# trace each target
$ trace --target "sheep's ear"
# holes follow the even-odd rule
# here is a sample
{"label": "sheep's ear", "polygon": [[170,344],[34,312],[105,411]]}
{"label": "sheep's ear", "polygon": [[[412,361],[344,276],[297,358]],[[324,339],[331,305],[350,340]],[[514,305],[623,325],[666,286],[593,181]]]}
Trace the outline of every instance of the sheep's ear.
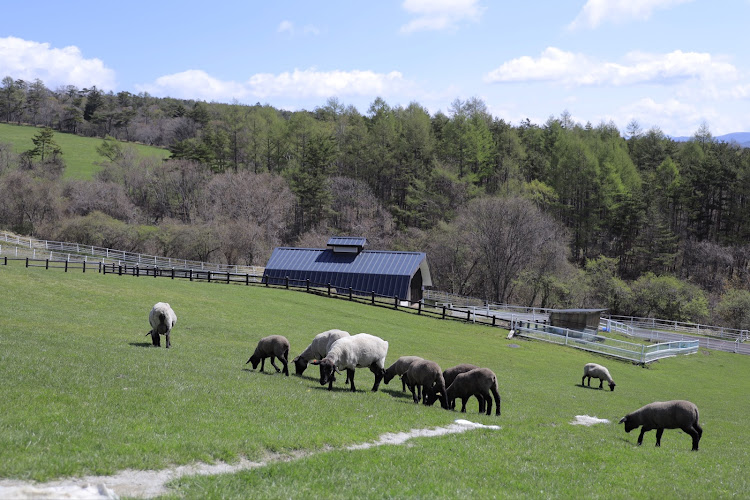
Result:
{"label": "sheep's ear", "polygon": [[313,359],[310,363],[314,365],[319,365],[321,361]]}
{"label": "sheep's ear", "polygon": [[626,422],[627,418],[627,416],[623,417],[622,418],[619,422],[621,424]]}

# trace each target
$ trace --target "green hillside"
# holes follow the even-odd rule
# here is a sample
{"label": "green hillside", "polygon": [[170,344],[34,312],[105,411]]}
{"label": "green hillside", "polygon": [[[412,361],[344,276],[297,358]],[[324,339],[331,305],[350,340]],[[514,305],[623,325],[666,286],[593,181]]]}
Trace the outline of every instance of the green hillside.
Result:
{"label": "green hillside", "polygon": [[[96,148],[103,142],[101,138],[89,138],[65,133],[55,132],[54,137],[55,142],[61,147],[66,167],[64,174],[64,179],[81,179],[86,180],[91,179],[100,167],[96,164],[102,161],[102,157],[96,152]],[[16,153],[21,153],[33,148],[32,138],[40,129],[35,127],[27,126],[22,126],[0,123],[0,142],[13,144],[13,148]],[[161,148],[135,144],[134,146],[141,155],[165,158],[169,156],[169,151]]]}
{"label": "green hillside", "polygon": [[[3,302],[0,317],[0,478],[44,480],[90,474],[111,474],[124,469],[156,469],[196,462],[274,459],[279,456],[294,459],[235,474],[181,478],[172,484],[175,497],[194,498],[357,498],[489,498],[493,497],[574,498],[723,498],[748,492],[746,415],[750,414],[750,359],[739,355],[703,350],[696,355],[662,360],[646,368],[555,345],[507,338],[505,330],[437,319],[286,290],[75,272],[26,268],[18,261],[0,267]],[[342,375],[330,393],[318,384],[316,367],[309,367],[303,377],[276,375],[266,362],[266,374],[250,370],[246,362],[261,336],[283,334],[291,342],[291,357],[300,354],[315,334],[331,328],[375,334],[389,341],[388,365],[402,355],[417,355],[437,361],[444,369],[464,361],[488,367],[498,375],[503,415],[479,416],[473,399],[466,414],[413,404],[396,379],[376,393],[369,392],[374,378],[368,369],[356,370],[357,393],[346,391]],[[699,452],[690,452],[690,437],[678,430],[667,430],[656,449],[654,432],[647,433],[643,447],[636,447],[637,431],[627,435],[617,420],[650,401],[688,398],[699,406],[704,433]],[[347,450],[348,445],[377,441],[381,434],[446,426],[458,418],[501,426],[501,430],[474,430],[462,434],[411,439],[406,445]],[[149,346],[147,314],[157,301],[169,301],[178,316],[170,350]],[[580,387],[583,364],[592,361],[606,364],[618,385],[614,392]],[[609,419],[611,423],[589,427],[570,425],[577,414]]]}

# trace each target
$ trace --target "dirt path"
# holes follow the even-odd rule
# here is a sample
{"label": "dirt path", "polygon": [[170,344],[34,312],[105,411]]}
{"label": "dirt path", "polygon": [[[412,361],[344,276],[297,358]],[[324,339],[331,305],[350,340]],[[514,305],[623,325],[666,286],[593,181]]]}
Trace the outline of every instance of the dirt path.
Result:
{"label": "dirt path", "polygon": [[[209,475],[238,472],[265,466],[271,463],[296,460],[313,454],[313,452],[302,452],[291,455],[273,455],[262,461],[256,462],[242,459],[236,463],[196,464],[155,471],[125,470],[111,476],[91,476],[58,480],[42,483],[33,483],[16,480],[0,480],[0,498],[5,500],[56,499],[96,500],[107,499],[116,499],[120,496],[151,498],[168,493],[167,483],[177,478],[188,475]],[[386,445],[400,445],[413,438],[420,437],[434,437],[448,434],[461,433],[475,429],[488,429],[499,430],[500,426],[488,426],[464,420],[458,420],[447,426],[428,429],[415,429],[408,432],[382,434],[377,441],[349,446],[347,450],[357,450]],[[317,452],[322,453],[330,450]]]}

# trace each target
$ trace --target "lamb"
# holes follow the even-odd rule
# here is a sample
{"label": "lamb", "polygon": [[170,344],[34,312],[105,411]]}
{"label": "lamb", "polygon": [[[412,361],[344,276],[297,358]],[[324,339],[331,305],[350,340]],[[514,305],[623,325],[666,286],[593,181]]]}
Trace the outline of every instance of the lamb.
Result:
{"label": "lamb", "polygon": [[699,447],[699,442],[702,436],[702,429],[698,422],[699,418],[699,412],[697,406],[691,402],[683,400],[676,400],[664,402],[655,402],[644,406],[639,409],[624,416],[618,423],[625,423],[625,429],[627,433],[636,428],[642,426],[637,444],[641,446],[645,432],[656,429],[656,446],[660,447],[660,442],[664,429],[674,429],[679,428],[692,437],[692,451],[697,451]]}
{"label": "lamb", "polygon": [[272,335],[260,339],[253,354],[245,364],[252,363],[253,370],[257,368],[258,363],[261,363],[260,371],[263,372],[264,368],[265,359],[270,357],[272,365],[278,374],[280,370],[274,363],[275,358],[279,359],[283,365],[283,374],[289,377],[288,362],[288,356],[290,348],[290,344],[286,338],[280,335]]}
{"label": "lamb", "polygon": [[603,389],[603,383],[606,379],[608,383],[611,391],[614,391],[616,385],[611,376],[607,368],[598,364],[593,363],[589,363],[584,366],[584,371],[581,384],[583,387],[584,383],[584,379],[588,378],[588,385],[590,388],[590,382],[592,377],[595,378],[600,379],[600,384],[599,389]]}
{"label": "lamb", "polygon": [[485,368],[478,368],[464,373],[458,374],[451,385],[446,389],[447,403],[450,408],[455,408],[455,398],[462,398],[462,407],[461,412],[466,412],[466,403],[470,397],[480,395],[486,402],[486,414],[491,415],[492,402],[491,393],[494,398],[496,406],[496,415],[501,416],[501,399],[498,391],[497,378],[492,370]]}
{"label": "lamb", "polygon": [[402,356],[395,362],[385,370],[383,382],[387,384],[396,376],[400,376],[402,381],[402,391],[406,391],[406,381],[404,377],[408,369],[413,362],[424,359],[417,356]]}
{"label": "lamb", "polygon": [[320,385],[328,384],[328,391],[332,390],[332,385],[335,380],[335,373],[344,368],[347,370],[347,377],[350,382],[352,392],[356,391],[354,380],[355,367],[367,367],[375,374],[375,381],[372,391],[377,391],[385,372],[385,360],[388,348],[388,342],[378,337],[364,333],[360,333],[349,337],[344,336],[333,343],[325,357],[320,360],[313,360],[311,364],[320,366]]}
{"label": "lamb", "polygon": [[[433,403],[438,397],[438,392],[442,408],[447,409],[446,396],[446,389],[442,371],[439,365],[432,361],[422,359],[412,362],[405,374],[406,382],[412,393],[414,402],[418,403],[421,398],[424,404],[429,405]],[[428,394],[430,397],[428,403]]]}
{"label": "lamb", "polygon": [[168,303],[159,302],[154,305],[149,314],[149,322],[152,328],[146,335],[151,335],[153,345],[160,348],[160,335],[165,335],[166,339],[166,348],[171,347],[170,336],[171,329],[176,325],[177,320],[176,315]]}
{"label": "lamb", "polygon": [[[475,365],[467,363],[463,363],[451,368],[447,369],[443,372],[443,375],[445,382],[446,387],[450,386],[455,379],[455,377],[461,373],[464,373],[480,367]],[[484,410],[484,400],[482,396],[477,394],[476,396],[478,400],[479,404],[479,411],[481,414]],[[454,404],[450,409],[455,409],[455,401]]]}
{"label": "lamb", "polygon": [[341,337],[350,336],[348,332],[336,329],[332,329],[316,335],[310,345],[300,354],[293,359],[295,366],[297,376],[301,376],[306,369],[309,362],[314,359],[320,359],[326,356],[333,343]]}

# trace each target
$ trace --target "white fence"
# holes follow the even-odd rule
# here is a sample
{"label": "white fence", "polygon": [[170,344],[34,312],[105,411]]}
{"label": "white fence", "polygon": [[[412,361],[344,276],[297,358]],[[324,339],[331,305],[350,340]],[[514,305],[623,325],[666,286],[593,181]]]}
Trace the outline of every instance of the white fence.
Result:
{"label": "white fence", "polygon": [[171,268],[190,269],[200,271],[228,272],[240,274],[262,275],[264,267],[220,264],[190,260],[169,258],[130,252],[74,243],[40,240],[16,235],[0,230],[0,242],[10,243],[4,248],[0,243],[0,255],[28,256],[35,259],[47,256],[52,260],[58,260],[80,262],[99,262],[114,263],[118,265],[149,266],[164,268]]}
{"label": "white fence", "polygon": [[697,352],[699,347],[699,341],[678,341],[647,345],[612,339],[591,331],[578,331],[549,326],[541,323],[518,323],[514,330],[518,335],[598,353],[643,364],[649,363],[658,359],[684,354],[692,354]]}

